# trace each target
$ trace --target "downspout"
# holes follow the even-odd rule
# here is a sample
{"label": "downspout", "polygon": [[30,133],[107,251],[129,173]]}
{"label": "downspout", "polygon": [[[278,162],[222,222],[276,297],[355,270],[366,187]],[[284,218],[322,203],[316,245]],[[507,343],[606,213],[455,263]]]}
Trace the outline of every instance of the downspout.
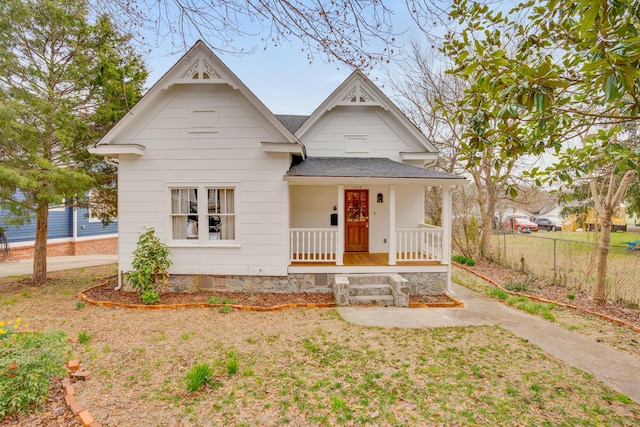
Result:
{"label": "downspout", "polygon": [[[109,165],[113,166],[117,168],[119,167],[119,163],[117,159],[106,156],[104,156],[104,161]],[[122,287],[122,274],[118,274],[118,283],[116,287],[115,286],[114,291],[119,291]]]}

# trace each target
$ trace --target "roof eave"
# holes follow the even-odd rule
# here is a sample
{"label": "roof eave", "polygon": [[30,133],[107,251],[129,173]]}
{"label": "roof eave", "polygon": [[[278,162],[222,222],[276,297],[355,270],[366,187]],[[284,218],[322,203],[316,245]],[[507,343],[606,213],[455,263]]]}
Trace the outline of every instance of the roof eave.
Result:
{"label": "roof eave", "polygon": [[100,155],[112,156],[116,157],[120,155],[127,155],[142,156],[144,152],[145,147],[141,145],[135,144],[101,144],[103,145],[98,145],[89,149],[89,153]]}
{"label": "roof eave", "polygon": [[460,178],[423,178],[409,177],[405,178],[399,177],[395,178],[385,177],[338,177],[316,176],[291,176],[285,175],[282,179],[292,185],[318,185],[333,184],[331,185],[346,184],[354,185],[363,184],[408,184],[425,185],[441,187],[448,187],[467,184],[468,180],[464,177]]}
{"label": "roof eave", "polygon": [[302,145],[298,143],[282,142],[266,142],[262,141],[262,150],[265,152],[288,153],[301,155],[305,154]]}

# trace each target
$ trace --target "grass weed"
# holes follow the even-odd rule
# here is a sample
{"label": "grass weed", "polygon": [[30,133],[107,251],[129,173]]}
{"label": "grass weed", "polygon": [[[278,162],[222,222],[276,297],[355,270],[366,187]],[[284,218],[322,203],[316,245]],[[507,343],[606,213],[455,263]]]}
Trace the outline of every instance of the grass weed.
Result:
{"label": "grass weed", "polygon": [[207,363],[200,363],[192,366],[188,369],[185,376],[186,388],[189,392],[194,392],[198,390],[204,386],[212,382],[213,372],[211,366]]}

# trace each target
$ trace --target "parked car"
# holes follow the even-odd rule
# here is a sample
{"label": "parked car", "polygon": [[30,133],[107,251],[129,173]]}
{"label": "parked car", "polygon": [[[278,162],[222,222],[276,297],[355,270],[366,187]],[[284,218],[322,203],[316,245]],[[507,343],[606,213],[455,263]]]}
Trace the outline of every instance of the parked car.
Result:
{"label": "parked car", "polygon": [[561,223],[555,220],[542,217],[544,218],[538,218],[534,219],[534,221],[538,226],[540,230],[555,231],[561,231],[562,227]]}
{"label": "parked car", "polygon": [[533,232],[538,231],[539,227],[536,223],[523,218],[508,217],[502,222],[502,226],[507,230],[511,230],[519,232]]}

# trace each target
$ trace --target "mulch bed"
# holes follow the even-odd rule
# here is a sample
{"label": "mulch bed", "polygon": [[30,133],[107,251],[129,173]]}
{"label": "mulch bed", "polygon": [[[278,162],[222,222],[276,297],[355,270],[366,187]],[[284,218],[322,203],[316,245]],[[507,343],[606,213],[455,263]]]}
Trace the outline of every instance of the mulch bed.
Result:
{"label": "mulch bed", "polygon": [[[232,300],[231,305],[266,308],[292,304],[305,304],[320,305],[333,304],[335,301],[333,293],[251,293],[229,292],[203,292],[179,293],[168,292],[161,294],[161,301],[149,306],[168,305],[199,304],[206,303],[208,299],[214,296],[221,300]],[[142,304],[137,292],[119,290],[114,292],[117,280],[113,277],[109,277],[103,285],[91,288],[82,292],[89,300],[121,304],[136,305]],[[446,295],[430,295],[428,296],[410,296],[410,304],[416,306],[442,305],[456,302]]]}
{"label": "mulch bed", "polygon": [[[206,303],[209,298],[215,296],[220,300],[230,300],[232,305],[259,307],[271,307],[289,304],[327,304],[334,303],[334,296],[330,293],[250,293],[228,292],[191,292],[180,293],[166,292],[161,294],[160,302],[148,305],[165,305],[188,304]],[[84,295],[93,301],[106,301],[121,304],[141,304],[140,298],[136,292],[126,291],[114,291],[114,283],[107,282],[106,284],[83,291]]]}

